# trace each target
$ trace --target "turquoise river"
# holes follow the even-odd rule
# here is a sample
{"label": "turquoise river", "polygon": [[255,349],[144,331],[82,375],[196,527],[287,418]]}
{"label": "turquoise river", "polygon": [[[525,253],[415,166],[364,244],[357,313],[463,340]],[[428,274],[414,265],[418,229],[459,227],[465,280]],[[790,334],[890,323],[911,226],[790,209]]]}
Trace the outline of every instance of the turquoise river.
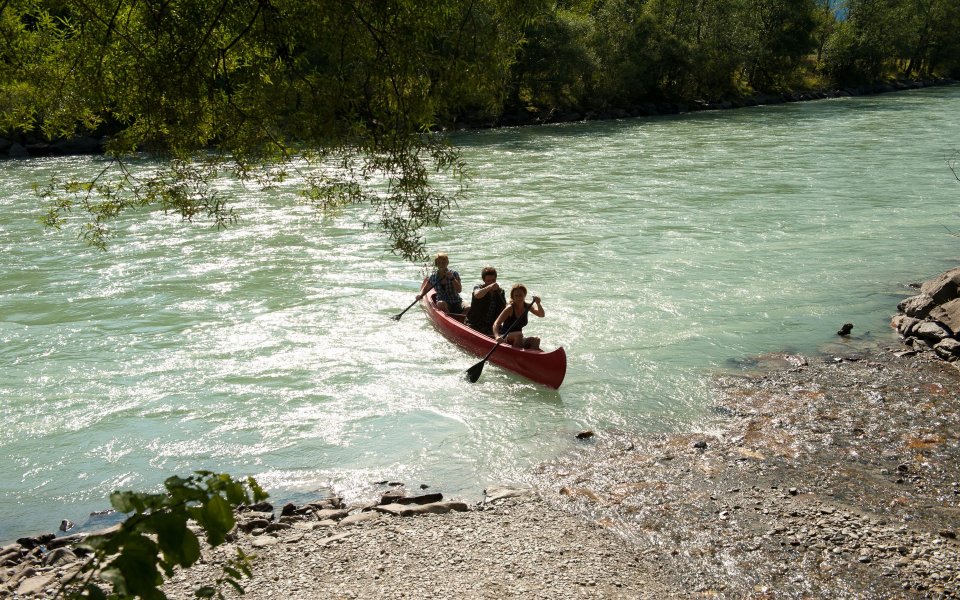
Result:
{"label": "turquoise river", "polygon": [[401,481],[474,502],[488,484],[530,481],[530,468],[572,448],[581,429],[652,431],[711,427],[711,381],[716,373],[738,369],[756,355],[784,351],[813,354],[837,343],[836,329],[850,321],[857,339],[893,340],[888,320],[912,283],[957,265],[960,254],[960,185],[947,165],[960,144],[960,85],[873,96],[694,114],[456,134],[474,175],[469,197],[451,212],[444,228],[426,231],[429,251],[446,250],[469,288],[487,263],[497,266],[502,284],[521,281],[542,298],[547,318],[534,320],[527,332],[568,351],[568,376],[559,391],[541,388],[489,364],[476,385],[464,381],[463,371],[478,360],[446,343],[417,307],[397,322],[389,318],[413,301],[424,268],[390,255],[362,206],[328,218],[297,202],[296,183],[266,192],[228,179],[218,184],[243,219],[224,232],[154,212],[124,218],[109,252],[87,248],[71,232],[46,231],[37,223],[43,207],[31,186],[59,177],[92,177],[103,165],[98,157],[0,161],[0,541],[56,529],[62,518],[90,527],[89,513],[107,508],[114,489],[156,490],[166,476],[205,469],[255,476],[278,500],[338,492],[353,501],[374,497],[379,480]]}

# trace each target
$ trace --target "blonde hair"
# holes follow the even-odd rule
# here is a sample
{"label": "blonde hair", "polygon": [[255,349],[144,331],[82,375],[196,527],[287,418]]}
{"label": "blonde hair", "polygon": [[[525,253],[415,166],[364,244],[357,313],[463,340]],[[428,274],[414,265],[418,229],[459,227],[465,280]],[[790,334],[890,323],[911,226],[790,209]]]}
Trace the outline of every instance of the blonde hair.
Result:
{"label": "blonde hair", "polygon": [[449,257],[446,253],[442,252],[438,252],[434,258],[434,265],[439,267],[439,261],[443,261],[449,265]]}
{"label": "blonde hair", "polygon": [[511,288],[510,295],[511,299],[511,303],[513,303],[513,295],[515,291],[519,290],[523,290],[524,300],[528,292],[528,291],[524,284],[520,283],[515,283]]}

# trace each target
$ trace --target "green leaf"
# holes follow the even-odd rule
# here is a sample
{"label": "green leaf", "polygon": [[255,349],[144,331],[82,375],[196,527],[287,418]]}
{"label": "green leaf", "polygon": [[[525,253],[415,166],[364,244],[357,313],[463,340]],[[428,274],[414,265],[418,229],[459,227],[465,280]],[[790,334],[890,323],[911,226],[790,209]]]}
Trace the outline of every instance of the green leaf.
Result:
{"label": "green leaf", "polygon": [[218,495],[213,495],[205,506],[205,511],[210,519],[208,522],[208,539],[213,547],[222,543],[226,534],[232,529],[235,523],[234,514],[231,505]]}
{"label": "green leaf", "polygon": [[232,505],[238,505],[246,503],[247,499],[247,494],[242,483],[241,482],[231,481],[225,487],[225,491],[227,499]]}
{"label": "green leaf", "polygon": [[84,588],[85,593],[87,598],[91,600],[106,600],[107,597],[104,591],[98,586],[92,583],[88,583]]}
{"label": "green leaf", "polygon": [[269,496],[260,486],[256,480],[252,477],[247,477],[247,484],[254,493],[253,503],[260,502],[266,500]]}
{"label": "green leaf", "polygon": [[206,532],[207,541],[214,547],[223,543],[226,535],[233,527],[235,523],[232,508],[221,496],[215,494],[210,496],[208,501],[200,506],[188,508],[188,512],[192,518],[196,520]]}
{"label": "green leaf", "polygon": [[136,535],[127,540],[119,554],[110,562],[110,568],[119,572],[119,577],[114,573],[111,580],[116,587],[116,592],[140,596],[147,600],[161,599],[166,597],[159,589],[163,579],[157,567],[158,559],[158,547],[153,541],[143,535]]}
{"label": "green leaf", "polygon": [[227,583],[233,587],[240,595],[244,595],[245,591],[243,587],[237,582],[232,579],[227,579]]}
{"label": "green leaf", "polygon": [[123,492],[116,491],[111,494],[110,501],[113,508],[117,511],[123,513],[135,512],[137,504],[134,501],[137,496],[134,492],[127,491]]}
{"label": "green leaf", "polygon": [[187,515],[185,509],[175,512],[151,514],[150,528],[157,536],[157,540],[160,550],[168,562],[186,567],[193,565],[200,557],[200,549],[199,542],[196,536],[187,526]]}
{"label": "green leaf", "polygon": [[212,598],[216,593],[216,588],[209,586],[204,586],[197,589],[194,593],[197,598]]}

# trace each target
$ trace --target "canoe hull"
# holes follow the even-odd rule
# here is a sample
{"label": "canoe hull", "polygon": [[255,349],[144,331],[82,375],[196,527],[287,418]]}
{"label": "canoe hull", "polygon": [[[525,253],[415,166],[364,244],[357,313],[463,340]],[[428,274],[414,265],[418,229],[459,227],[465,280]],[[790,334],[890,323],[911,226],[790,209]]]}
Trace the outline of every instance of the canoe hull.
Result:
{"label": "canoe hull", "polygon": [[[515,348],[502,343],[487,361],[509,370],[535,382],[557,390],[562,385],[566,370],[566,354],[562,347],[548,352]],[[445,337],[465,350],[482,358],[497,344],[495,340],[474,330],[455,319],[436,309],[433,303],[434,292],[432,290],[420,303],[434,325]]]}

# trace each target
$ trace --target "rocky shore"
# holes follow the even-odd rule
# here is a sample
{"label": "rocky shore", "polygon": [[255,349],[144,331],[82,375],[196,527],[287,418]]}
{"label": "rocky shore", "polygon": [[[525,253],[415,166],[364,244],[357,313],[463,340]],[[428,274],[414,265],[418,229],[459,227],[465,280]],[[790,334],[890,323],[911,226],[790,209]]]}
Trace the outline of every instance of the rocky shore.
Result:
{"label": "rocky shore", "polygon": [[[473,506],[424,490],[385,484],[379,502],[350,507],[333,497],[302,505],[255,506],[238,513],[238,525],[225,545],[204,549],[201,564],[177,574],[164,588],[170,598],[187,598],[220,575],[222,564],[239,549],[256,555],[252,579],[244,582],[249,598],[492,598],[515,597],[548,598],[960,598],[960,361],[943,360],[935,351],[918,351],[892,338],[879,345],[843,335],[816,356],[778,355],[762,357],[763,370],[716,374],[712,417],[687,431],[655,435],[608,430],[581,436],[580,450],[536,469],[532,487],[487,489],[485,501]],[[51,534],[0,547],[0,597],[53,597],[59,582],[76,570],[82,555],[73,544],[83,536],[55,537]]]}
{"label": "rocky shore", "polygon": [[938,357],[951,362],[960,360],[960,268],[955,268],[917,286],[920,293],[904,300],[897,306],[900,313],[892,319],[891,325],[900,335],[906,344],[916,352],[933,351]]}
{"label": "rocky shore", "polygon": [[624,433],[604,435],[593,448],[542,468],[543,476],[569,505],[630,541],[645,560],[664,566],[664,581],[695,582],[689,590],[706,596],[876,598],[905,597],[955,598],[960,594],[960,459],[958,394],[960,371],[930,354],[902,355],[900,346],[886,348],[840,349],[825,357],[782,356],[784,368],[769,374],[718,377],[717,421],[700,432],[649,437]]}

